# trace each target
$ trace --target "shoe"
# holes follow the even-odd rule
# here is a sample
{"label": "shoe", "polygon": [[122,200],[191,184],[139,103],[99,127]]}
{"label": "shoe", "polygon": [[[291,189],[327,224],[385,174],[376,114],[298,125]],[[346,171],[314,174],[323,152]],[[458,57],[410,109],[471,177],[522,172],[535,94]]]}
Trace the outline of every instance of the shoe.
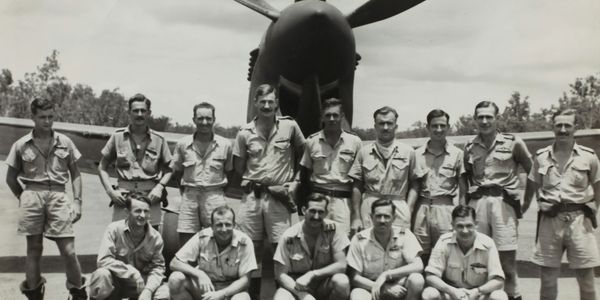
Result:
{"label": "shoe", "polygon": [[70,293],[70,297],[66,300],[87,300],[88,296],[86,290],[86,280],[83,276],[81,280],[82,284],[80,288],[70,288],[69,291]]}
{"label": "shoe", "polygon": [[26,296],[28,300],[42,300],[44,299],[45,287],[46,279],[43,277],[41,277],[40,282],[33,288],[28,288],[27,283],[28,282],[24,281],[20,284],[20,289],[22,293]]}

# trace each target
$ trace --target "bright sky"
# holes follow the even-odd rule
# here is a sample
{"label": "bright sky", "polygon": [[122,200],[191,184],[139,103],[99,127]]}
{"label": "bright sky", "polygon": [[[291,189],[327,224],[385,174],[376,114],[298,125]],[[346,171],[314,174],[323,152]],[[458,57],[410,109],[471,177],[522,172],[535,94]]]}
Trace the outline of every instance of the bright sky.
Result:
{"label": "bright sky", "polygon": [[[459,115],[470,113],[479,100],[493,100],[503,107],[514,90],[529,97],[534,112],[553,104],[576,78],[597,74],[600,70],[600,0],[551,1],[545,0],[429,0],[408,11],[385,21],[355,29],[357,48],[362,57],[355,79],[355,126],[372,127],[371,113],[380,106],[389,105],[400,110],[399,126],[403,129],[424,118],[429,110],[440,107],[450,113],[453,123]],[[270,20],[230,0],[186,0],[170,1],[148,0],[0,0],[0,68],[11,69],[14,79],[22,79],[25,72],[34,71],[54,49],[60,50],[61,73],[73,83],[82,83],[92,86],[95,91],[118,88],[127,98],[139,91],[152,99],[154,115],[167,115],[179,123],[191,123],[191,108],[196,102],[209,101],[217,106],[217,122],[225,126],[245,124],[247,94],[249,83],[246,79],[250,51],[257,46]],[[329,0],[345,14],[360,6],[365,0]],[[280,9],[294,2],[290,0],[266,0]]]}

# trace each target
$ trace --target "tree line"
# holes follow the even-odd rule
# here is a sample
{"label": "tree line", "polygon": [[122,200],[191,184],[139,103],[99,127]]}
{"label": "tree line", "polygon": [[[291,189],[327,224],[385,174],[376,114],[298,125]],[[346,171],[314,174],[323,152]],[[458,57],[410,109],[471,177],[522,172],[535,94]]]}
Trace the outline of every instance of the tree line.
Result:
{"label": "tree line", "polygon": [[[64,122],[113,127],[125,127],[128,122],[126,97],[116,88],[103,90],[98,94],[90,86],[80,83],[70,84],[66,77],[59,75],[60,67],[58,59],[58,51],[54,50],[36,70],[25,74],[23,79],[15,81],[10,70],[2,69],[0,73],[0,115],[6,117],[29,118],[29,101],[35,97],[44,97],[54,100],[58,107],[58,119]],[[576,78],[574,82],[568,85],[569,89],[557,98],[557,102],[537,112],[531,112],[529,98],[516,91],[507,99],[507,105],[498,117],[498,130],[505,132],[526,132],[551,130],[549,119],[555,111],[568,107],[576,110],[580,128],[600,128],[600,73],[581,78]],[[184,133],[192,133],[195,129],[194,124],[178,124],[168,116],[151,116],[150,127],[158,131]],[[450,135],[469,135],[476,134],[476,128],[472,114],[461,115],[452,125]],[[428,136],[425,122],[417,121],[410,128],[396,132],[398,138],[415,138]],[[215,130],[218,134],[231,138],[235,137],[240,126],[223,127],[216,123]],[[354,127],[353,131],[364,140],[375,140],[374,128],[362,128]]]}

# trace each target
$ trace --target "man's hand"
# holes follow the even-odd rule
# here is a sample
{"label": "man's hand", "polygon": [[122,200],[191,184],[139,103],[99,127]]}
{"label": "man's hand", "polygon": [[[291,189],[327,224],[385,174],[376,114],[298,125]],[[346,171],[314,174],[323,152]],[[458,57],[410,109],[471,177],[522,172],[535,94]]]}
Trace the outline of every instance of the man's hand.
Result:
{"label": "man's hand", "polygon": [[521,205],[521,210],[522,214],[525,214],[528,209],[529,209],[531,202],[526,202],[528,201],[524,202],[522,206]]}
{"label": "man's hand", "polygon": [[475,289],[470,289],[466,291],[469,300],[477,300],[481,294],[478,288],[473,288]]}
{"label": "man's hand", "polygon": [[160,184],[159,183],[155,185],[155,186],[150,192],[148,195],[148,197],[151,201],[154,205],[154,203],[158,203],[161,200],[163,188],[165,188]]}
{"label": "man's hand", "polygon": [[80,220],[80,219],[82,215],[82,210],[81,206],[82,204],[81,200],[74,200],[73,211],[74,216],[72,222],[73,224]]}
{"label": "man's hand", "polygon": [[363,225],[361,220],[359,219],[354,219],[353,221],[352,219],[351,225],[350,236],[352,236],[357,233],[363,230]]}
{"label": "man's hand", "polygon": [[125,195],[127,192],[126,190],[118,189],[114,189],[110,191],[109,192],[108,194],[110,198],[114,203],[116,205],[121,206],[125,206],[126,201],[125,200]]}
{"label": "man's hand", "polygon": [[143,278],[138,270],[133,268],[130,268],[133,272],[131,276],[131,277],[136,283],[136,290],[138,294],[141,294],[143,292],[145,285],[144,279]]}
{"label": "man's hand", "polygon": [[203,294],[201,299],[204,300],[222,300],[226,298],[224,293],[223,290],[219,290],[221,291],[213,291],[207,292]]}
{"label": "man's hand", "polygon": [[296,295],[299,300],[316,300],[316,298],[309,293],[304,291],[298,291],[297,290]]}
{"label": "man's hand", "polygon": [[[402,299],[406,296],[407,292],[407,288],[404,287],[398,284],[391,283],[387,283],[382,286],[381,297],[384,297],[384,299]],[[385,298],[384,295],[388,295]]]}
{"label": "man's hand", "polygon": [[453,300],[469,300],[468,297],[467,290],[462,288],[454,288],[450,294]]}
{"label": "man's hand", "polygon": [[313,271],[309,271],[300,277],[296,279],[295,283],[295,289],[299,291],[303,291],[307,292],[311,291],[309,285],[315,276]]}
{"label": "man's hand", "polygon": [[206,273],[202,272],[198,274],[197,278],[198,286],[202,293],[207,293],[215,290],[214,286],[213,286],[212,282]]}
{"label": "man's hand", "polygon": [[379,300],[380,298],[381,288],[385,283],[386,282],[388,273],[386,272],[382,272],[384,273],[380,274],[374,283],[371,289],[372,298],[375,300]]}
{"label": "man's hand", "polygon": [[143,289],[141,293],[139,295],[137,299],[140,300],[152,300],[152,293],[147,289]]}

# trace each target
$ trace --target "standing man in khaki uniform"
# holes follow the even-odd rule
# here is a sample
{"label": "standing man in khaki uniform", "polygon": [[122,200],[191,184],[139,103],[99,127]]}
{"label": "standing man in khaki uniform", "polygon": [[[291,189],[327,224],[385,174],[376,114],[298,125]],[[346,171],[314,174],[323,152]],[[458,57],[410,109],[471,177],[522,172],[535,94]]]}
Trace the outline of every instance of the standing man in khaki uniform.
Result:
{"label": "standing man in khaki uniform", "polygon": [[171,166],[176,178],[181,177],[182,199],[179,211],[178,225],[177,229],[181,246],[192,236],[203,228],[210,227],[210,217],[213,209],[226,204],[224,196],[224,189],[227,184],[227,173],[233,170],[232,153],[232,146],[230,140],[215,134],[213,130],[215,119],[215,108],[212,104],[204,102],[194,106],[193,119],[196,126],[196,132],[192,135],[182,138],[177,144],[174,150]]}
{"label": "standing man in khaki uniform", "polygon": [[516,264],[516,258],[518,227],[518,219],[522,214],[518,190],[519,182],[518,171],[521,166],[528,174],[532,165],[531,156],[523,140],[513,135],[500,133],[497,130],[497,120],[498,108],[495,103],[488,101],[482,101],[476,105],[474,117],[478,128],[478,135],[465,146],[465,163],[466,173],[469,185],[468,204],[476,209],[478,231],[492,237],[498,249],[503,270],[506,276],[505,285],[505,290],[510,299],[521,299],[518,287],[518,280]]}
{"label": "standing man in khaki uniform", "polygon": [[[34,127],[32,132],[19,139],[13,144],[5,161],[8,166],[6,182],[11,191],[19,200],[19,216],[18,233],[27,236],[27,254],[25,262],[25,281],[21,283],[20,288],[27,298],[31,300],[43,299],[46,279],[41,276],[40,264],[43,248],[43,236],[55,241],[65,264],[67,279],[67,286],[73,299],[87,299],[80,266],[75,252],[73,224],[81,218],[82,188],[80,172],[76,164],[82,155],[68,137],[52,130],[53,122],[56,115],[54,103],[48,99],[35,98],[30,105]],[[69,200],[64,187],[69,180],[71,176],[74,201]]]}
{"label": "standing man in khaki uniform", "polygon": [[415,151],[415,171],[416,183],[410,187],[416,190],[409,195],[418,197],[408,199],[408,205],[413,215],[413,230],[423,249],[422,261],[426,266],[431,250],[441,235],[452,230],[451,214],[454,207],[454,198],[459,194],[459,202],[465,204],[466,181],[463,175],[465,171],[463,161],[464,152],[446,140],[446,135],[449,128],[449,115],[442,110],[434,109],[427,116],[427,128],[430,134],[429,141]]}
{"label": "standing man in khaki uniform", "polygon": [[[189,300],[193,299],[214,300],[249,300],[250,298],[246,291],[248,287],[250,273],[257,268],[252,242],[248,236],[242,232],[235,229],[236,224],[234,211],[226,205],[215,208],[211,215],[211,227],[202,230],[189,240],[176,254],[170,265],[173,272],[169,277],[169,286],[172,300]],[[191,265],[196,263],[197,267]]]}
{"label": "standing man in khaki uniform", "polygon": [[292,118],[277,116],[279,106],[276,88],[268,84],[263,84],[257,88],[254,103],[258,112],[254,120],[242,127],[237,135],[233,150],[235,171],[242,176],[242,187],[245,191],[239,209],[239,228],[250,236],[254,244],[259,270],[253,272],[250,287],[250,293],[253,299],[257,299],[260,292],[260,279],[262,268],[263,241],[266,233],[266,238],[274,250],[283,233],[291,224],[291,213],[296,211],[294,198],[298,185],[298,163],[303,152],[304,138],[299,126]]}
{"label": "standing man in khaki uniform", "polygon": [[350,292],[350,285],[349,280],[345,273],[347,267],[345,254],[345,250],[350,244],[346,233],[335,226],[326,226],[330,221],[324,219],[328,212],[329,201],[327,197],[317,193],[310,195],[307,200],[307,206],[302,208],[306,218],[285,231],[274,254],[275,268],[275,277],[280,286],[274,296],[274,300],[289,300],[300,299],[304,300],[317,299],[326,299],[337,300],[348,299]]}
{"label": "standing man in khaki uniform", "polygon": [[[576,144],[574,137],[576,126],[576,112],[570,109],[557,112],[553,117],[553,128],[555,135],[555,143],[538,151],[528,178],[527,195],[536,194],[540,210],[538,217],[538,230],[533,262],[541,266],[540,275],[541,279],[540,298],[546,300],[556,299],[558,290],[557,279],[560,274],[561,259],[566,249],[570,268],[575,269],[580,292],[580,299],[589,300],[596,299],[594,280],[594,267],[600,266],[600,256],[595,233],[597,208],[600,204],[600,174],[598,157],[592,149]],[[531,197],[524,204],[524,210],[528,209]]]}
{"label": "standing man in khaki uniform", "polygon": [[422,275],[423,265],[420,258],[421,248],[416,238],[406,227],[393,227],[396,209],[392,201],[385,199],[377,199],[371,206],[371,216],[374,223],[373,227],[367,229],[356,234],[352,239],[348,253],[347,258],[352,289],[350,299],[355,300],[371,299],[376,300],[389,300],[396,299],[415,300],[419,299],[424,285],[424,280]]}
{"label": "standing man in khaki uniform", "polygon": [[353,207],[352,211],[360,214],[353,213],[351,231],[357,232],[364,228],[372,227],[372,222],[370,213],[372,203],[379,199],[390,199],[394,204],[396,209],[395,216],[395,225],[410,229],[410,213],[407,203],[410,182],[415,161],[415,154],[412,147],[396,141],[395,136],[398,114],[395,109],[385,106],[375,111],[373,115],[377,141],[362,146],[348,175],[354,180],[352,201]]}
{"label": "standing man in khaki uniform", "polygon": [[[157,229],[161,221],[160,203],[163,198],[163,193],[172,173],[169,167],[171,156],[166,139],[161,135],[148,127],[148,119],[151,113],[151,101],[142,94],[137,94],[128,100],[130,123],[128,127],[122,128],[113,133],[104,147],[101,151],[102,155],[98,168],[100,179],[111,201],[111,205],[114,205],[112,221],[124,219],[127,215],[125,208],[125,194],[132,192],[140,192],[147,195],[152,202],[150,224]],[[118,179],[118,188],[111,186],[107,169],[114,161]]]}
{"label": "standing man in khaki uniform", "polygon": [[[329,201],[327,218],[338,223],[341,232],[350,233],[351,212],[349,208],[354,207],[350,203],[352,192],[352,179],[348,177],[348,173],[361,146],[361,141],[359,137],[351,133],[342,130],[342,122],[344,118],[341,101],[334,98],[324,100],[322,111],[321,121],[324,125],[322,130],[307,138],[303,156],[300,164],[310,179],[310,190],[315,193],[319,193],[328,196]],[[359,210],[351,213],[358,215]]]}
{"label": "standing man in khaki uniform", "polygon": [[125,297],[141,300],[166,300],[170,299],[167,285],[163,283],[165,268],[165,261],[162,254],[163,246],[163,241],[160,233],[148,224],[151,201],[144,195],[140,193],[131,193],[126,196],[126,208],[128,215],[126,219],[113,222],[106,229],[98,252],[97,269],[92,274],[90,280],[90,298],[95,299],[121,299]]}
{"label": "standing man in khaki uniform", "polygon": [[493,240],[487,236],[476,231],[476,214],[474,208],[460,204],[452,212],[452,224],[454,231],[442,235],[433,250],[429,264],[425,269],[426,279],[429,286],[423,290],[422,300],[440,300],[444,299],[467,300],[507,300],[507,294],[502,290],[504,279],[504,274],[501,267],[499,255]]}

